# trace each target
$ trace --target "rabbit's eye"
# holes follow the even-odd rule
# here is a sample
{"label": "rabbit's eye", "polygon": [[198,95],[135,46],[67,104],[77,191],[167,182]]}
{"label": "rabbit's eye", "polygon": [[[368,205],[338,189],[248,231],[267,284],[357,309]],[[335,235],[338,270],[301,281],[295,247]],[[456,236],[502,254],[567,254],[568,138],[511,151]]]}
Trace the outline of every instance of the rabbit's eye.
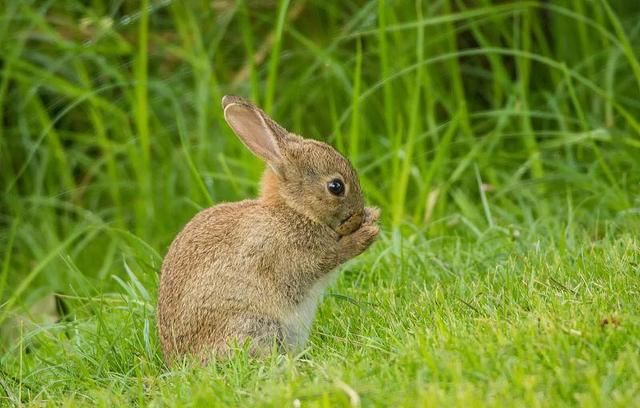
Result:
{"label": "rabbit's eye", "polygon": [[327,188],[332,195],[340,196],[344,194],[345,186],[344,188],[344,183],[339,179],[333,179],[327,184]]}

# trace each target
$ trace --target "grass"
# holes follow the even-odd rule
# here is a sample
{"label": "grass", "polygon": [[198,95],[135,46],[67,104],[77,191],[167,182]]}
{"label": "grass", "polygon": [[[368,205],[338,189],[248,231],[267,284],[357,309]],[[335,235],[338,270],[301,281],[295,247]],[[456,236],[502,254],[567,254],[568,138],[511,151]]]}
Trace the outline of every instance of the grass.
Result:
{"label": "grass", "polygon": [[[640,94],[640,11],[633,1],[411,2],[356,1],[258,2],[97,1],[90,2],[9,2],[0,12],[0,351],[0,405],[69,406],[191,405],[198,406],[640,406]],[[247,152],[223,122],[219,100],[226,93],[249,96],[291,130],[333,143],[358,167],[368,201],[382,208],[382,236],[374,247],[342,268],[342,275],[323,302],[306,351],[298,356],[273,356],[265,361],[250,360],[240,349],[233,360],[203,368],[191,364],[170,368],[161,362],[155,325],[156,276],[166,248],[183,224],[200,209],[219,202],[255,196],[262,164]],[[55,306],[37,307],[56,293]]]}

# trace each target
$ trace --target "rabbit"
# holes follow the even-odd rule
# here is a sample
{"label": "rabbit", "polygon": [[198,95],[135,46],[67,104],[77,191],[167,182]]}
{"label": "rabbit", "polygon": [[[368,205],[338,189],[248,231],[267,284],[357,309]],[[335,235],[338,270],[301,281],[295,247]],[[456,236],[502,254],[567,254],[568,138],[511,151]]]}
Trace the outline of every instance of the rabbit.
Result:
{"label": "rabbit", "polygon": [[212,355],[219,360],[228,357],[234,344],[247,342],[250,355],[257,357],[303,350],[323,291],[333,279],[336,267],[362,253],[373,243],[379,232],[377,224],[379,209],[365,207],[357,173],[347,159],[327,144],[290,133],[245,99],[234,96],[223,96],[224,119],[247,148],[267,164],[262,180],[260,198],[231,203],[223,203],[203,210],[194,216],[172,242],[162,263],[157,310],[158,326],[162,350],[167,362],[190,355],[202,358],[203,364]]}

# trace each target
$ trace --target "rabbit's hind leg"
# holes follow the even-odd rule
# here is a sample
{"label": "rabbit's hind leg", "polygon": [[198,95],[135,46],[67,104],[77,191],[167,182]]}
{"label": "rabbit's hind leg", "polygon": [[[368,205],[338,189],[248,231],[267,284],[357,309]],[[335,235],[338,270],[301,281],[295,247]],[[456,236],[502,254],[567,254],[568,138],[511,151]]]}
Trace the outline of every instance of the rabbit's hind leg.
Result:
{"label": "rabbit's hind leg", "polygon": [[233,325],[236,332],[236,339],[241,342],[250,341],[248,352],[254,357],[261,358],[271,356],[274,352],[281,353],[285,353],[286,349],[283,342],[284,340],[283,332],[281,323],[275,319],[262,316],[245,316],[236,320]]}

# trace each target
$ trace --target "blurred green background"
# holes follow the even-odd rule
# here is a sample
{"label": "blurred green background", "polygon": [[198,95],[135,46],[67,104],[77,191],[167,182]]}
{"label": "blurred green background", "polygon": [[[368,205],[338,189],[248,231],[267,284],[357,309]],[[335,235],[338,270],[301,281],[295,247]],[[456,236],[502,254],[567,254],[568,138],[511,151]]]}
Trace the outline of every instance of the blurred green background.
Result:
{"label": "blurred green background", "polygon": [[80,297],[112,292],[127,295],[122,278],[135,279],[152,306],[160,261],[173,237],[198,210],[213,204],[255,197],[263,165],[246,150],[224,123],[219,101],[224,93],[249,97],[291,131],[331,143],[349,157],[360,173],[367,201],[382,208],[383,243],[436,239],[446,235],[471,243],[483,241],[487,232],[498,231],[533,242],[545,241],[561,247],[572,245],[570,230],[583,229],[589,237],[603,236],[602,222],[611,221],[632,235],[638,232],[640,171],[640,4],[635,0],[491,1],[487,0],[416,1],[225,1],[6,1],[0,8],[0,322],[51,292]]}
{"label": "blurred green background", "polygon": [[[227,93],[251,98],[291,131],[332,143],[351,159],[360,172],[368,201],[383,208],[383,223],[389,230],[407,227],[434,237],[453,228],[471,234],[490,225],[560,222],[568,213],[588,223],[596,211],[602,218],[636,206],[640,171],[640,64],[637,57],[640,11],[637,1],[574,1],[520,1],[516,2],[462,1],[409,2],[243,1],[58,2],[7,1],[0,22],[2,74],[0,85],[1,243],[5,249],[0,285],[1,298],[34,296],[39,288],[83,291],[85,278],[100,281],[114,273],[113,264],[122,258],[121,240],[143,241],[161,255],[182,225],[199,209],[218,202],[255,196],[262,164],[243,148],[223,122],[219,99]],[[485,215],[480,184],[491,201],[491,218]]]}

